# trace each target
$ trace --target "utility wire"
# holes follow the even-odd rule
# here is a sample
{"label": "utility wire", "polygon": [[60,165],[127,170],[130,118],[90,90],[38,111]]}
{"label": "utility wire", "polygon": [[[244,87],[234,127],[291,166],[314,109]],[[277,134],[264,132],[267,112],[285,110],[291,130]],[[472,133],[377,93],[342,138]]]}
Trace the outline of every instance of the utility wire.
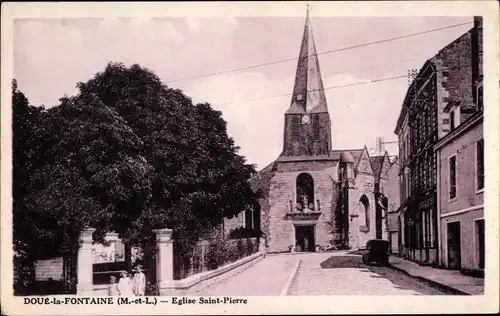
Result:
{"label": "utility wire", "polygon": [[[465,22],[461,23],[414,33],[367,43],[322,52],[317,53],[316,55],[320,55],[349,50],[374,45],[406,38],[453,28],[473,23],[471,22]],[[188,77],[164,82],[167,83],[166,84],[183,81],[214,76],[222,74],[236,72],[256,68],[263,67],[285,62],[299,60],[296,56],[295,58],[291,58],[279,60],[271,62],[253,65],[245,67],[211,73],[203,75]],[[385,64],[388,65],[426,58],[428,57],[421,57],[420,58],[408,59]],[[364,68],[359,68],[347,70],[343,70],[342,72],[349,71],[369,69],[378,67],[381,65],[375,65]],[[57,102],[52,100],[45,100],[30,101],[33,102],[39,102],[50,101]],[[234,103],[234,102],[223,103],[223,104]],[[288,96],[291,94],[281,95],[284,96]],[[332,72],[336,74],[340,72]],[[280,96],[272,96],[276,98]]]}
{"label": "utility wire", "polygon": [[[466,22],[438,28],[409,34],[385,39],[341,48],[317,53],[316,55],[321,55],[365,47],[369,46],[402,39],[416,36],[439,31],[457,27],[469,24],[473,22]],[[279,60],[276,61],[253,65],[245,67],[215,72],[203,75],[195,76],[172,80],[165,82],[166,84],[183,81],[214,76],[222,74],[236,72],[256,68],[263,67],[286,62],[291,61],[297,60],[300,58],[296,57],[295,58],[291,58]],[[310,57],[314,55],[310,55],[306,57]]]}
{"label": "utility wire", "polygon": [[[402,75],[384,78],[376,79],[368,81],[349,84],[336,86],[327,87],[322,89],[315,89],[306,91],[306,93],[312,92],[323,91],[340,88],[355,86],[368,84],[386,81],[400,79],[404,78],[408,78],[408,74]],[[239,103],[250,102],[268,99],[275,98],[284,97],[293,95],[293,93],[286,93],[288,94],[275,95],[258,98],[243,100],[237,101],[233,101],[222,103],[213,103],[219,105],[223,105],[235,103]],[[461,65],[451,68],[439,69],[439,71],[444,71],[451,70],[463,67],[468,67],[472,65],[468,64],[466,65]]]}
{"label": "utility wire", "polygon": [[[428,56],[423,56],[419,57],[412,58],[396,61],[394,61],[386,63],[381,63],[365,67],[352,68],[344,69],[339,71],[335,71],[326,73],[326,75],[339,74],[347,72],[357,71],[361,70],[372,69],[397,64],[413,61],[419,60],[428,59]],[[30,103],[56,102],[60,99],[60,98],[56,99],[46,99],[31,101],[30,99]]]}

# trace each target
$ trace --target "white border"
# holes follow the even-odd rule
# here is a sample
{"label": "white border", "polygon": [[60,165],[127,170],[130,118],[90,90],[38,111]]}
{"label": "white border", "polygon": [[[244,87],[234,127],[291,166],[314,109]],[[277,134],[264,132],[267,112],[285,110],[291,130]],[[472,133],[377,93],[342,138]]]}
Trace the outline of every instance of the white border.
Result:
{"label": "white border", "polygon": [[448,313],[452,314],[498,312],[499,285],[499,239],[498,235],[499,219],[499,141],[497,135],[499,128],[499,72],[499,29],[499,4],[495,1],[391,1],[369,2],[353,1],[333,2],[319,1],[312,4],[314,16],[398,16],[467,16],[484,15],[484,59],[486,72],[484,78],[486,88],[484,96],[485,112],[485,136],[488,146],[485,155],[485,170],[489,171],[485,176],[485,213],[486,249],[488,265],[485,271],[485,295],[465,297],[441,296],[413,296],[409,297],[375,296],[306,296],[298,299],[291,297],[248,297],[248,305],[129,306],[125,308],[104,305],[59,307],[51,305],[25,306],[20,298],[12,297],[12,243],[11,224],[12,219],[11,178],[11,137],[10,120],[11,116],[10,97],[12,50],[12,18],[39,18],[116,17],[125,16],[148,17],[184,16],[211,17],[257,16],[262,17],[292,16],[304,17],[304,2],[269,2],[245,2],[151,3],[145,2],[103,3],[76,3],[62,2],[40,3],[2,3],[1,35],[2,66],[1,139],[1,171],[2,176],[1,195],[2,206],[1,237],[2,242],[1,255],[1,292],[2,313],[21,315],[66,315],[70,313],[76,315],[95,315],[110,314],[114,315],[147,314],[163,315],[170,314],[271,314],[353,313],[378,314],[399,312],[416,313]]}

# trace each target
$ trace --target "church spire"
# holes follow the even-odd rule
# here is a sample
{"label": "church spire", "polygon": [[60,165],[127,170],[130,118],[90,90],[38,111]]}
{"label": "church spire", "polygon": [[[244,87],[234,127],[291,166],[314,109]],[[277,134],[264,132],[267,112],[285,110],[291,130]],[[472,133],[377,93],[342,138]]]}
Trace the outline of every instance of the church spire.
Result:
{"label": "church spire", "polygon": [[307,5],[307,11],[305,24],[296,73],[295,81],[291,105],[286,114],[311,113],[328,113],[327,105],[321,75],[312,29],[309,16],[309,5]]}

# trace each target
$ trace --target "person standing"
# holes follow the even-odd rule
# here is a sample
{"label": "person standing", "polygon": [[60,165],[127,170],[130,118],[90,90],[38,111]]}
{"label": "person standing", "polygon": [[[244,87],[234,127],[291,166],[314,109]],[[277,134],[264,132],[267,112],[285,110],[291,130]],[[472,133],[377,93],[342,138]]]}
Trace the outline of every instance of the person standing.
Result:
{"label": "person standing", "polygon": [[134,270],[135,272],[133,279],[133,284],[134,294],[137,296],[143,296],[145,295],[146,285],[146,279],[145,275],[142,271],[142,267],[141,265],[137,265]]}
{"label": "person standing", "polygon": [[109,283],[107,291],[108,291],[108,296],[118,296],[119,294],[119,290],[118,285],[116,282],[116,278],[115,276],[111,276],[110,279],[110,283]]}
{"label": "person standing", "polygon": [[122,271],[121,273],[121,277],[119,281],[118,287],[120,295],[121,296],[133,296],[133,292],[132,283],[130,279],[127,271]]}

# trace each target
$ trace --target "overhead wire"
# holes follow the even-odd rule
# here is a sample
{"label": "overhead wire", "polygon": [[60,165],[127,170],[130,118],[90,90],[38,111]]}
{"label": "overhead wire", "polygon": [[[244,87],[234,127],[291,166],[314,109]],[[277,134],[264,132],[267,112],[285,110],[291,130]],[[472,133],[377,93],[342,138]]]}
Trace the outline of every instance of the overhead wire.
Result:
{"label": "overhead wire", "polygon": [[[329,54],[337,52],[360,48],[369,46],[393,41],[416,36],[430,33],[444,30],[470,24],[473,22],[464,22],[462,23],[456,24],[428,30],[419,32],[412,33],[404,35],[370,42],[366,43],[349,46],[337,49],[334,49],[321,52],[317,52],[316,55],[320,55]],[[166,84],[188,80],[208,77],[228,73],[236,72],[256,68],[263,67],[295,60],[295,61],[299,59],[297,56],[293,58],[284,59],[258,64],[248,66],[244,67],[215,72],[207,74],[189,77],[166,81]],[[310,57],[314,55],[309,55],[306,57]]]}
{"label": "overhead wire", "polygon": [[[306,93],[321,91],[323,91],[340,88],[376,83],[386,81],[400,79],[404,78],[407,79],[409,74],[404,75],[394,76],[366,81],[348,84],[328,87],[321,89],[314,89],[306,91]],[[291,96],[294,94],[292,93],[285,94],[275,95],[245,100],[233,101],[222,103],[213,103],[219,105],[223,105],[235,103],[240,103],[258,101],[267,99],[283,97]],[[449,68],[439,69],[439,71],[444,71],[456,69],[464,67],[471,67],[471,63],[466,65],[461,65],[454,67]]]}
{"label": "overhead wire", "polygon": [[[354,49],[365,47],[369,46],[416,36],[458,27],[473,23],[471,22],[465,22],[446,26],[428,30],[380,40],[370,42],[326,51],[317,53],[316,55],[321,55]],[[214,76],[222,74],[236,72],[255,68],[268,66],[280,63],[291,61],[298,60],[298,57],[294,57],[265,63],[257,64],[239,68],[215,72],[207,74],[166,81],[166,84],[183,81]],[[353,86],[353,85],[373,83],[381,81],[392,80],[403,78],[407,78],[407,74],[403,76],[400,76],[378,79],[367,82],[325,88],[325,90]],[[292,94],[283,94],[281,95],[277,95],[260,98],[238,101],[234,101],[222,103],[217,104],[226,104],[247,102],[280,97],[289,96]],[[427,58],[423,56],[421,57],[402,60],[384,64],[389,65]],[[342,72],[370,69],[380,67],[380,63],[372,66],[345,70]],[[30,103],[42,103],[45,101],[50,101],[55,102],[56,99],[52,100],[47,99],[41,100],[30,101]],[[331,74],[340,72],[332,72]]]}

